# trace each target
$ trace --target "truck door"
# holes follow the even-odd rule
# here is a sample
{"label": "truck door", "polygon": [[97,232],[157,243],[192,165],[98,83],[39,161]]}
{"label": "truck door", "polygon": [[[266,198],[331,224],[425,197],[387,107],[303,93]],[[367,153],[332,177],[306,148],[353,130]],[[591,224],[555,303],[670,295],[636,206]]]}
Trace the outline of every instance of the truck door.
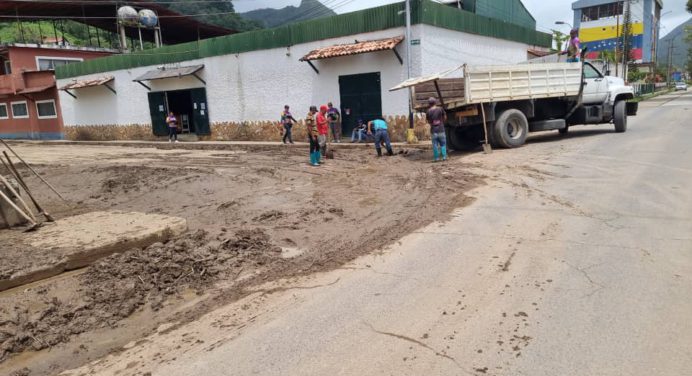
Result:
{"label": "truck door", "polygon": [[583,68],[584,72],[585,86],[583,92],[583,104],[597,104],[604,103],[608,95],[608,84],[603,75],[589,63],[585,63]]}

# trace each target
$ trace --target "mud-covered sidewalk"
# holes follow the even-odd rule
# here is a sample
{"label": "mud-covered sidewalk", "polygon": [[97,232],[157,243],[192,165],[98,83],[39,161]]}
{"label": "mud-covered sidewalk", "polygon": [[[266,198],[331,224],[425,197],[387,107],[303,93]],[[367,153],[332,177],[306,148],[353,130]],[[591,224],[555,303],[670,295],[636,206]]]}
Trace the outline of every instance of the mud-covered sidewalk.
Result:
{"label": "mud-covered sidewalk", "polygon": [[[192,150],[139,145],[127,146],[68,145],[17,143],[14,148],[39,170],[69,201],[62,204],[24,170],[24,175],[49,211],[59,218],[100,210],[137,211],[185,218],[191,231],[172,241],[113,255],[86,268],[0,293],[0,374],[53,374],[105,355],[171,321],[191,320],[213,308],[243,296],[247,287],[273,280],[333,269],[355,258],[389,244],[404,235],[435,220],[442,220],[455,208],[468,203],[464,193],[481,183],[480,177],[471,174],[459,157],[443,164],[432,164],[429,150],[399,149],[394,157],[375,158],[372,148],[335,147],[335,158],[318,167],[308,166],[306,149],[246,145],[222,150]],[[21,252],[15,241],[24,235],[16,231],[1,230],[0,235],[1,252]],[[0,253],[0,270],[10,270],[17,265],[4,265]]]}

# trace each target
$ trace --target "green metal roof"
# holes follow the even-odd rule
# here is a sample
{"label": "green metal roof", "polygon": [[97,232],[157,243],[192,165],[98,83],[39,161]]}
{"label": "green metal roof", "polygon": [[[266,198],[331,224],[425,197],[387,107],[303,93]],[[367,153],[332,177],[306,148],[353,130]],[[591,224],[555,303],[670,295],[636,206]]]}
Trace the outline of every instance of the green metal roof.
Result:
{"label": "green metal roof", "polygon": [[[266,29],[236,34],[120,55],[116,55],[57,67],[55,72],[56,78],[60,79],[131,68],[174,63],[202,58],[284,47],[315,41],[383,30],[405,26],[405,18],[399,12],[404,10],[404,3],[397,3],[331,17],[301,22],[270,29]],[[550,47],[552,43],[552,36],[530,28],[443,5],[427,0],[412,0],[412,24],[425,24],[448,29],[513,41],[544,47]]]}

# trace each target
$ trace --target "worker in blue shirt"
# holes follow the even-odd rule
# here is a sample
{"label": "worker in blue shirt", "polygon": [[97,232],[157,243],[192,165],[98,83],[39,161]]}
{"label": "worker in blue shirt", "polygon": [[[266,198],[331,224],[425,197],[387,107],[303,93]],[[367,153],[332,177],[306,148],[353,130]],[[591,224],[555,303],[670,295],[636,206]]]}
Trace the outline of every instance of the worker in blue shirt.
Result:
{"label": "worker in blue shirt", "polygon": [[368,122],[368,135],[374,134],[375,143],[375,147],[377,152],[378,158],[382,156],[381,146],[383,141],[385,143],[387,151],[387,155],[392,156],[393,154],[390,139],[388,132],[388,125],[384,120],[380,119],[376,119]]}

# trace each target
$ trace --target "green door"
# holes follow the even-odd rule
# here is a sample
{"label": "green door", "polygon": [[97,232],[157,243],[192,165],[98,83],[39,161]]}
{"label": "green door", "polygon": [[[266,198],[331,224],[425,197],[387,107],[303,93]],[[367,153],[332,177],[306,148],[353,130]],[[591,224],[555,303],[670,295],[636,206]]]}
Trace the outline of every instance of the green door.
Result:
{"label": "green door", "polygon": [[206,92],[205,88],[191,89],[191,99],[193,103],[193,122],[195,129],[197,135],[210,135],[211,133],[209,121],[209,107],[207,101]]}
{"label": "green door", "polygon": [[342,131],[344,135],[350,136],[359,118],[366,122],[382,116],[381,83],[380,72],[363,74],[340,76],[339,80],[342,118]]}
{"label": "green door", "polygon": [[166,123],[167,112],[166,97],[165,92],[150,92],[148,95],[153,134],[157,136],[168,136],[168,127]]}

